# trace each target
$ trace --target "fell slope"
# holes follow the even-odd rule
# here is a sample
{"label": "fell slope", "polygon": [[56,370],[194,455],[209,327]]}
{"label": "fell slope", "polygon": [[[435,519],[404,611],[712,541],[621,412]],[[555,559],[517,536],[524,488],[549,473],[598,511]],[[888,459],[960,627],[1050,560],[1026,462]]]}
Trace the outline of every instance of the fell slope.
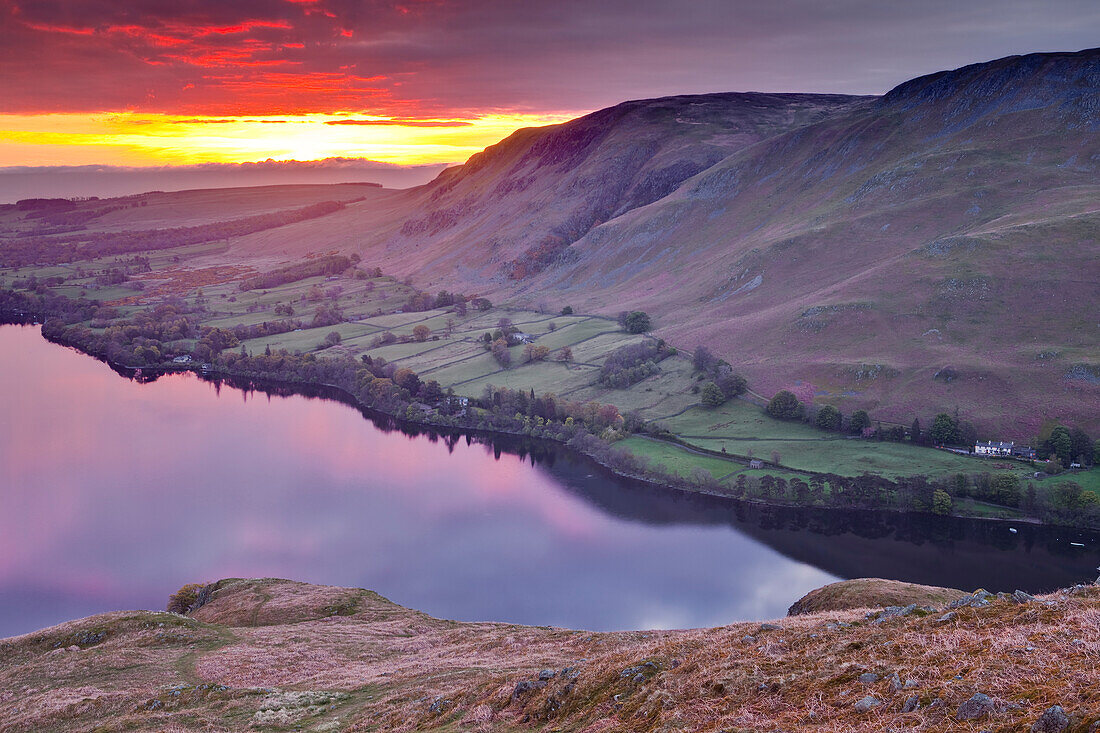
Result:
{"label": "fell slope", "polygon": [[374,204],[368,200],[324,219],[245,237],[237,244],[239,253],[287,256],[332,248],[351,249],[424,287],[474,291],[554,309],[564,304],[603,315],[635,307],[655,314],[659,335],[684,348],[706,344],[741,369],[764,396],[788,387],[808,400],[870,410],[875,418],[903,423],[957,408],[986,435],[1029,441],[1047,418],[1100,430],[1100,353],[1095,311],[1100,285],[1100,50],[1010,57],[915,79],[876,99],[814,95],[719,94],[628,102],[561,125],[520,131],[428,184]]}
{"label": "fell slope", "polygon": [[[559,125],[520,131],[418,189],[301,190],[303,203],[323,197],[348,202],[335,213],[228,239],[228,252],[211,256],[209,266],[269,267],[330,249],[348,252],[431,291],[444,288],[554,311],[567,303],[580,312],[612,315],[628,307],[652,313],[659,335],[680,348],[707,345],[747,375],[754,390],[765,397],[788,387],[804,400],[869,411],[878,420],[908,424],[946,410],[976,423],[983,437],[1030,441],[1050,419],[1100,432],[1100,340],[1095,307],[1100,291],[1100,49],[1011,57],[914,79],[880,98],[747,93],[688,96],[629,102]],[[293,190],[158,194],[145,208],[123,207],[87,223],[89,232],[191,224],[290,206]],[[0,211],[0,233],[20,237],[41,224]]]}
{"label": "fell slope", "polygon": [[1097,655],[1100,644],[1100,587],[1080,586],[1036,599],[971,595],[929,614],[919,609],[854,609],[813,613],[768,624],[751,623],[684,631],[598,633],[500,624],[448,622],[400,607],[369,591],[308,585],[287,580],[233,580],[213,584],[209,601],[186,616],[140,611],[97,615],[0,642],[0,731],[187,730],[350,731],[399,730],[744,731],[900,729],[926,731],[973,729],[1024,730],[1056,704],[1080,731],[1099,719]]}
{"label": "fell slope", "polygon": [[542,274],[522,291],[532,297],[578,302],[586,309],[642,308],[656,313],[661,336],[689,347],[706,343],[745,371],[756,389],[769,396],[781,387],[846,409],[868,408],[879,418],[904,422],[958,405],[964,416],[981,418],[987,432],[1025,439],[1036,433],[1043,417],[1062,417],[1096,428],[1100,414],[1100,358],[1095,310],[1100,287],[1100,51],[1012,58],[908,82],[868,108],[782,134],[733,155],[684,183],[671,195],[595,228],[571,248],[574,259]]}

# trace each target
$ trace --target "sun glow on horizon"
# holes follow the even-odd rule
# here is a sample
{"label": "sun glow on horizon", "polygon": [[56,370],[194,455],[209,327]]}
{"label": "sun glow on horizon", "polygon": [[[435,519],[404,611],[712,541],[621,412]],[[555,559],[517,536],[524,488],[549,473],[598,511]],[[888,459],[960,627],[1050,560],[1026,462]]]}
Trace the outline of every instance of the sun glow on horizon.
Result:
{"label": "sun glow on horizon", "polygon": [[521,128],[554,124],[576,117],[579,113],[541,114],[490,114],[467,118],[396,118],[344,113],[227,117],[126,113],[62,113],[34,115],[0,114],[0,166],[108,165],[153,166],[210,163],[241,163],[262,160],[317,160],[336,157],[359,158],[404,165],[444,163],[459,163]]}

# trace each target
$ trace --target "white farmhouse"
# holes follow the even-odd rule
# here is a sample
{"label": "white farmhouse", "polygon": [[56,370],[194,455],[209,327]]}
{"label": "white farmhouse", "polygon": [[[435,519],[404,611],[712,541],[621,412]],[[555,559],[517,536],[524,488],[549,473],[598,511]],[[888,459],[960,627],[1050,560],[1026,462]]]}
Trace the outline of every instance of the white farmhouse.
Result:
{"label": "white farmhouse", "polygon": [[1011,456],[1014,444],[1013,442],[996,442],[992,441],[982,442],[976,442],[974,453],[978,455],[993,457],[1004,457]]}

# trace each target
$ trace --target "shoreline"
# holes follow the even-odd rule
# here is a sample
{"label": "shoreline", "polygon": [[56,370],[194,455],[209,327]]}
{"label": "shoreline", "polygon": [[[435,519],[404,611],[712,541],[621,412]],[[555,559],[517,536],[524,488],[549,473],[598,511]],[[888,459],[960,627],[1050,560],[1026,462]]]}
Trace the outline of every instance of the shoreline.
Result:
{"label": "shoreline", "polygon": [[[40,334],[48,342],[74,350],[103,362],[121,376],[133,377],[138,373],[150,373],[158,376],[188,372],[205,381],[213,381],[218,378],[229,380],[242,380],[263,390],[264,385],[285,389],[302,396],[311,397],[308,390],[328,390],[331,394],[327,397],[356,408],[374,423],[390,421],[399,427],[411,427],[417,430],[429,430],[444,434],[544,441],[558,450],[565,450],[591,461],[614,476],[643,484],[653,489],[703,495],[741,505],[810,511],[824,510],[861,511],[894,515],[939,516],[972,521],[1024,524],[1054,529],[1098,531],[1100,527],[1077,526],[1049,523],[1035,517],[992,517],[955,513],[941,514],[898,507],[874,507],[827,505],[807,505],[763,500],[757,497],[736,496],[686,482],[682,485],[667,484],[641,474],[621,469],[593,454],[582,450],[556,438],[497,428],[487,428],[468,425],[456,426],[413,420],[364,403],[344,387],[332,383],[299,381],[256,376],[211,364],[205,370],[200,362],[182,366],[165,365],[136,367],[122,364],[83,348],[81,344]],[[33,318],[24,316],[23,321],[0,317],[0,325],[43,325]],[[644,436],[659,442],[684,447],[679,441]],[[807,475],[821,475],[808,470],[779,468]]]}

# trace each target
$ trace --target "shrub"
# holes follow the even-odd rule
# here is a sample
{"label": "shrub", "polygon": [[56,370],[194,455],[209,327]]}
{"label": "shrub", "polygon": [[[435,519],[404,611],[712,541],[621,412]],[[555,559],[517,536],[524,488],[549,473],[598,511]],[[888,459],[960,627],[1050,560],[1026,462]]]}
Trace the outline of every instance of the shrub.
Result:
{"label": "shrub", "polygon": [[568,305],[563,307],[560,312],[562,316],[573,315],[574,311],[573,307]]}
{"label": "shrub", "polygon": [[431,334],[431,329],[425,325],[421,324],[414,327],[412,333],[417,342],[425,342]]}
{"label": "shrub", "polygon": [[200,591],[204,588],[204,584],[186,584],[169,597],[166,610],[173,613],[184,614],[197,602]]}

